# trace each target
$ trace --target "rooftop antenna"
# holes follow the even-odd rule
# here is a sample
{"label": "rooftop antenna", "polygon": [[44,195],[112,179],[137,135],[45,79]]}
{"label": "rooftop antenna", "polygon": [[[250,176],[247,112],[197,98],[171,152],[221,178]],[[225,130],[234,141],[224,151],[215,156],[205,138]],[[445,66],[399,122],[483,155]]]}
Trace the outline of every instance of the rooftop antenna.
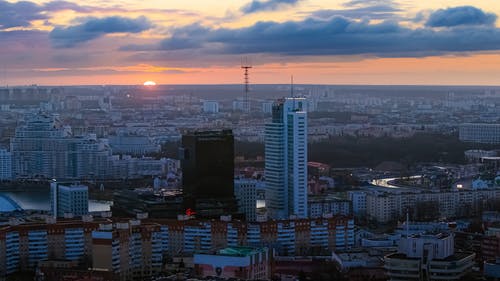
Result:
{"label": "rooftop antenna", "polygon": [[294,86],[293,75],[291,75],[291,98],[293,102],[293,111],[294,111],[298,110],[296,108],[294,94]]}
{"label": "rooftop antenna", "polygon": [[244,69],[244,81],[245,89],[244,87],[245,93],[245,104],[244,109],[247,113],[248,112],[250,111],[249,96],[249,69],[253,68],[252,67],[250,62],[249,64],[248,58],[246,57],[243,59],[242,57],[241,64],[241,68]]}

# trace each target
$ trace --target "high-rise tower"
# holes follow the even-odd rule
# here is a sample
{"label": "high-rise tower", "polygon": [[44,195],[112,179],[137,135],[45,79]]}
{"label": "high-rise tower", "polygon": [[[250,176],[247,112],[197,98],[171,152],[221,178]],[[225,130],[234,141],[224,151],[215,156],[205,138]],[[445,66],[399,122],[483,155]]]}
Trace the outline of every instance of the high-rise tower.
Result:
{"label": "high-rise tower", "polygon": [[200,131],[187,133],[182,136],[181,161],[183,176],[183,187],[184,207],[197,213],[198,216],[205,217],[217,217],[221,215],[232,214],[237,212],[237,205],[234,196],[234,137],[231,130],[220,130],[218,131]]}
{"label": "high-rise tower", "polygon": [[269,212],[270,217],[275,218],[286,218],[292,215],[295,215],[302,218],[307,217],[307,124],[306,99],[293,97],[279,100],[273,104],[272,111],[272,121],[265,126],[265,168],[266,190],[266,206]]}

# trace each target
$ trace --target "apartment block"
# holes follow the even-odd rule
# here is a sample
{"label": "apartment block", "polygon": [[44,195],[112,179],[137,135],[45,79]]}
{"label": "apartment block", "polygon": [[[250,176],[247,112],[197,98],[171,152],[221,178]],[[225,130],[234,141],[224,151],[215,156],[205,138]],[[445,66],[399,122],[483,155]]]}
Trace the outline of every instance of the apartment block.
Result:
{"label": "apartment block", "polygon": [[420,190],[410,191],[402,191],[398,193],[388,192],[366,192],[366,214],[369,219],[382,223],[390,222],[406,216],[406,212],[416,216],[425,215],[424,212],[430,213],[441,218],[449,218],[466,217],[477,213],[478,215],[484,204],[491,200],[495,200],[500,199],[500,189],[496,188],[475,189],[464,189],[433,191],[424,191]]}
{"label": "apartment block", "polygon": [[211,254],[225,248],[240,247],[266,248],[281,256],[308,255],[317,254],[323,251],[345,250],[354,246],[354,224],[352,218],[340,216],[316,219],[278,220],[250,223],[225,217],[220,220],[195,220],[182,217],[177,220],[171,219],[115,220],[102,218],[93,220],[86,216],[82,220],[68,219],[55,221],[51,217],[48,222],[15,224],[0,228],[0,276],[7,276],[15,272],[35,270],[40,262],[57,260],[72,261],[79,265],[79,269],[92,267],[112,274],[117,280],[145,280],[161,269],[165,256],[192,256],[196,254]]}

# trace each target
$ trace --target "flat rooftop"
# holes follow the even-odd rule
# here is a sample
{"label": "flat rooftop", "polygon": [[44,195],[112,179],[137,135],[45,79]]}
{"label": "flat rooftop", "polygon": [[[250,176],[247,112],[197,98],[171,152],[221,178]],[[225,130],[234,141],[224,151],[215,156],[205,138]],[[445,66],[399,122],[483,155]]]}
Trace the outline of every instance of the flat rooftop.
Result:
{"label": "flat rooftop", "polygon": [[218,254],[221,255],[228,256],[232,256],[239,257],[248,256],[256,253],[263,252],[264,248],[244,247],[229,247],[219,250]]}

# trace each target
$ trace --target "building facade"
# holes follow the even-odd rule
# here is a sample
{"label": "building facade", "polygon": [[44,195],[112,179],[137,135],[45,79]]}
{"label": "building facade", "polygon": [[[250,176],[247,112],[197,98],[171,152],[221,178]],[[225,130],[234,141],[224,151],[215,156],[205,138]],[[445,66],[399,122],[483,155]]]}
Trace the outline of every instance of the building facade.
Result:
{"label": "building facade", "polygon": [[40,261],[49,260],[73,260],[92,268],[105,269],[113,274],[120,280],[143,280],[161,270],[165,257],[191,256],[197,253],[212,253],[224,248],[244,246],[248,247],[267,248],[279,255],[293,256],[298,255],[308,255],[324,250],[328,251],[349,249],[354,246],[354,223],[352,219],[340,216],[322,219],[275,220],[257,223],[246,223],[242,221],[229,219],[219,220],[186,220],[160,219],[126,220],[99,218],[93,219],[89,216],[84,216],[81,220],[71,219],[33,223],[14,223],[0,228],[0,276],[7,276],[16,272],[34,270]]}
{"label": "building facade", "polygon": [[50,187],[50,194],[51,212],[54,217],[77,216],[82,216],[88,214],[88,187],[84,185],[69,185],[67,186],[59,184],[53,180]]}
{"label": "building facade", "polygon": [[368,219],[383,223],[394,221],[405,217],[407,212],[412,216],[418,216],[422,215],[426,212],[433,216],[440,218],[452,218],[467,217],[479,213],[485,205],[489,202],[500,199],[500,188],[487,188],[478,190],[466,189],[462,189],[442,191],[419,191],[419,190],[396,193],[388,192],[366,192],[366,214]]}
{"label": "building facade", "polygon": [[271,256],[268,248],[236,247],[230,247],[219,250],[214,254],[194,254],[194,263],[196,274],[200,277],[206,277],[215,276],[221,278],[231,278],[247,280],[268,280],[271,276]]}
{"label": "building facade", "polygon": [[321,195],[323,196],[309,196],[308,203],[308,218],[319,218],[324,216],[335,215],[352,216],[352,205],[351,201],[347,200],[340,199],[335,197],[327,196]]}
{"label": "building facade", "polygon": [[457,252],[454,251],[454,238],[452,234],[438,234],[436,235],[417,235],[402,238],[399,242],[398,253],[389,254],[385,258],[385,266],[390,281],[404,281],[462,280],[467,274],[471,272],[474,265],[475,253]]}
{"label": "building facade", "polygon": [[361,191],[349,191],[348,194],[348,198],[352,203],[352,208],[353,214],[357,217],[362,217],[366,215],[367,208],[366,201],[366,193]]}
{"label": "building facade", "polygon": [[0,149],[0,180],[11,180],[12,178],[12,154],[8,151],[4,149]]}
{"label": "building facade", "polygon": [[57,115],[48,115],[40,113],[33,115],[27,116],[25,122],[16,128],[15,135],[10,141],[10,145],[12,156],[12,169],[14,178],[43,178],[50,179],[55,178],[60,179],[105,178],[109,169],[109,165],[108,157],[112,154],[109,147],[104,141],[96,139],[95,135],[91,135],[84,137],[72,137],[71,126],[64,126],[59,120]]}
{"label": "building facade", "polygon": [[235,191],[235,196],[238,203],[238,209],[240,213],[245,214],[246,220],[251,221],[255,221],[259,218],[266,217],[265,202],[265,182],[260,180],[242,178],[240,179],[235,179],[234,185]]}
{"label": "building facade", "polygon": [[182,147],[180,150],[180,154],[182,170],[182,180],[184,201],[185,209],[190,209],[197,212],[198,216],[215,217],[222,215],[235,213],[237,210],[237,205],[234,196],[234,137],[231,130],[222,130],[218,131],[198,131],[185,134],[182,137]]}
{"label": "building facade", "polygon": [[307,185],[307,123],[306,100],[303,98],[287,98],[278,101],[273,105],[272,112],[272,122],[265,124],[265,156],[266,204],[270,216],[274,218],[286,218],[293,215],[303,218],[308,217],[307,198],[308,194]]}
{"label": "building facade", "polygon": [[219,113],[219,103],[216,101],[204,101],[203,104],[203,112],[206,113]]}
{"label": "building facade", "polygon": [[482,143],[491,144],[500,144],[500,124],[496,123],[492,124],[486,123],[466,123],[460,125],[459,130],[459,138],[461,141],[468,142]]}

